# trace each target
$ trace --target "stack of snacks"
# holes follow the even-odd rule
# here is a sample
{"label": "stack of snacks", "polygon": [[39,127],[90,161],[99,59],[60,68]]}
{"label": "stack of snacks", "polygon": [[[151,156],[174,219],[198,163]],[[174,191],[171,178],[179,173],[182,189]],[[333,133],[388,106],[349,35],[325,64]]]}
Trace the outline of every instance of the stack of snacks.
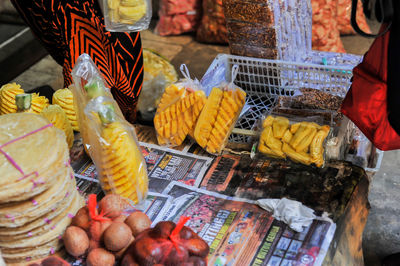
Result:
{"label": "stack of snacks", "polygon": [[73,95],[70,89],[66,88],[65,89],[61,89],[56,91],[53,95],[53,104],[56,104],[60,106],[64,111],[74,131],[79,131],[78,123],[77,118],[77,114],[74,105],[74,100]]}
{"label": "stack of snacks", "polygon": [[307,52],[311,50],[311,31],[312,27],[311,4],[310,0],[302,1],[275,0],[261,1],[230,0],[223,1],[230,49],[232,54],[238,55],[270,59],[276,59],[292,61],[300,61]]}
{"label": "stack of snacks", "polygon": [[322,167],[324,163],[324,150],[323,146],[325,138],[328,136],[330,130],[330,126],[326,125],[321,126],[312,122],[302,122],[291,124],[288,118],[279,116],[275,117],[271,115],[264,120],[262,125],[263,129],[261,134],[258,148],[261,153],[277,158],[285,158],[287,156],[294,161],[307,165],[314,163],[317,167]]}
{"label": "stack of snacks", "polygon": [[54,127],[44,117],[34,114],[24,113],[0,115],[0,170],[1,174],[0,179],[0,248],[7,263],[20,263],[41,258],[54,253],[63,246],[58,237],[62,234],[76,212],[83,204],[83,200],[77,191],[73,171],[69,163],[69,153],[65,139],[61,131]]}

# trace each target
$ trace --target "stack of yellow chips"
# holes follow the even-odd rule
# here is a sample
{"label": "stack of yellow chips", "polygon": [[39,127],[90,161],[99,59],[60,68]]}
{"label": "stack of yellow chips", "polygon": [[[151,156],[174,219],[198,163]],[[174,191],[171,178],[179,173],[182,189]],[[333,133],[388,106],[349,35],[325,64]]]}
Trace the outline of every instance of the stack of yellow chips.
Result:
{"label": "stack of yellow chips", "polygon": [[24,93],[24,89],[21,89],[21,86],[15,83],[12,83],[4,85],[0,88],[0,114],[4,114],[15,113],[17,112],[17,107],[15,101],[15,97],[16,95]]}
{"label": "stack of yellow chips", "polygon": [[69,89],[65,88],[66,89],[61,89],[56,91],[53,95],[53,104],[56,104],[60,106],[64,111],[74,131],[79,131],[78,123],[77,118],[77,114],[74,107],[73,95],[71,91]]}
{"label": "stack of yellow chips", "polygon": [[74,136],[72,128],[68,119],[65,113],[62,108],[58,105],[50,105],[44,109],[43,110],[41,114],[45,117],[56,127],[64,131],[66,138],[69,149],[73,146]]}

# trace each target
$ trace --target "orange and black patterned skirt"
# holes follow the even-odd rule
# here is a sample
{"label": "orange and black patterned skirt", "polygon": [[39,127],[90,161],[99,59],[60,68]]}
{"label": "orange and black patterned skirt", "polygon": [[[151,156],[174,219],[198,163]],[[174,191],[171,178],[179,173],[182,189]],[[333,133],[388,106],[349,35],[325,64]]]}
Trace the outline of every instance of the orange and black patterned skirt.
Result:
{"label": "orange and black patterned skirt", "polygon": [[11,0],[21,16],[58,64],[63,65],[64,87],[69,86],[72,82],[71,72],[78,57],[83,53],[89,54],[103,75],[127,120],[133,123],[135,119],[135,110],[139,94],[142,88],[143,78],[143,62],[141,41],[139,33],[117,33],[105,31],[103,15],[97,0],[32,0],[28,1],[16,0]]}

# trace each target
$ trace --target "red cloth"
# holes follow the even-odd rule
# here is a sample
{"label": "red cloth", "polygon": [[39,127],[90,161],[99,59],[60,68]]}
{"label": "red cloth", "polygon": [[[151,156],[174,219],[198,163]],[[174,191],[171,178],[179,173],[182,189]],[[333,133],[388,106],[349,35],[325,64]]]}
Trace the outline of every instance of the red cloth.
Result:
{"label": "red cloth", "polygon": [[[342,104],[341,112],[351,119],[370,141],[380,150],[389,150],[400,149],[400,137],[391,126],[388,120],[387,103],[387,78],[388,56],[388,50],[390,30],[387,33],[376,39],[364,57],[363,62],[353,69],[353,80],[352,85]],[[382,29],[387,27],[383,24]]]}

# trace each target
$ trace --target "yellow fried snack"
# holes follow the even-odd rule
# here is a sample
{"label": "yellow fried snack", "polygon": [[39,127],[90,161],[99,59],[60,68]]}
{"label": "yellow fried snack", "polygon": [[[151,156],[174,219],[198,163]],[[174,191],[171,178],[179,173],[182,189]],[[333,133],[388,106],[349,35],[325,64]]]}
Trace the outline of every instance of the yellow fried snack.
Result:
{"label": "yellow fried snack", "polygon": [[105,125],[102,131],[101,151],[100,152],[101,164],[100,175],[104,190],[108,193],[115,193],[130,199],[135,203],[137,203],[146,197],[148,189],[148,179],[146,167],[142,162],[142,156],[138,146],[128,131],[129,131],[123,123],[119,122],[112,122]]}
{"label": "yellow fried snack", "polygon": [[77,119],[77,115],[76,111],[74,107],[74,100],[72,92],[70,89],[64,88],[66,89],[61,89],[56,91],[53,95],[53,104],[56,104],[60,106],[64,111],[74,131],[79,131],[79,128]]}
{"label": "yellow fried snack", "polygon": [[17,107],[15,103],[15,96],[19,94],[24,94],[24,90],[20,88],[22,87],[21,86],[15,83],[4,84],[0,89],[0,114],[16,113],[17,111]]}
{"label": "yellow fried snack", "polygon": [[289,121],[287,118],[283,117],[277,116],[274,120],[272,124],[273,134],[275,138],[281,139],[283,136],[286,130],[289,126]]}
{"label": "yellow fried snack", "polygon": [[35,93],[33,93],[32,97],[31,108],[33,112],[33,113],[40,114],[45,107],[49,106],[49,100],[44,96],[39,96],[39,94]]}
{"label": "yellow fried snack", "polygon": [[308,154],[304,152],[297,152],[289,145],[285,143],[284,142],[282,149],[282,151],[288,155],[293,161],[301,163],[306,165],[310,165],[311,163],[311,156]]}
{"label": "yellow fried snack", "polygon": [[329,126],[323,126],[320,128],[322,129],[317,132],[312,141],[310,147],[310,153],[312,158],[312,162],[316,164],[319,168],[323,165],[324,161],[323,154],[324,152],[323,143],[329,132],[330,128]]}
{"label": "yellow fried snack", "polygon": [[[202,109],[206,101],[206,97],[203,91],[198,91],[192,92],[188,91],[184,96],[175,101],[174,94],[165,96],[162,97],[160,104],[162,108],[158,108],[157,112],[154,118],[154,124],[157,134],[158,144],[163,145],[170,144],[174,146],[178,146],[182,144],[187,135],[192,132]],[[167,101],[173,102],[171,105],[167,106]],[[164,94],[170,93],[166,91]],[[178,95],[181,93],[179,90]]]}
{"label": "yellow fried snack", "polygon": [[49,105],[48,107],[44,108],[41,114],[42,115],[48,119],[54,126],[60,129],[64,132],[66,136],[66,140],[69,148],[71,148],[73,144],[74,140],[74,136],[72,128],[68,119],[65,113],[62,108],[58,105]]}
{"label": "yellow fried snack", "polygon": [[287,129],[284,134],[282,138],[282,141],[288,143],[290,142],[293,136],[293,135],[290,130],[291,129]]}
{"label": "yellow fried snack", "polygon": [[200,146],[204,148],[210,153],[220,153],[222,150],[228,138],[232,127],[243,107],[245,102],[246,93],[239,89],[237,90],[230,90],[224,91],[219,88],[213,88],[207,101],[201,113],[195,128],[194,135],[195,139]]}
{"label": "yellow fried snack", "polygon": [[272,126],[274,119],[274,117],[270,115],[270,116],[267,117],[263,122],[262,127],[264,128],[268,126]]}
{"label": "yellow fried snack", "polygon": [[147,2],[143,1],[140,5],[134,6],[120,6],[118,7],[120,19],[121,19],[120,22],[130,24],[130,23],[134,23],[141,19],[146,13],[146,3]]}
{"label": "yellow fried snack", "polygon": [[322,167],[324,163],[323,152],[324,154],[323,143],[329,132],[330,128],[328,125],[322,126],[312,122],[302,122],[289,125],[289,120],[282,117],[278,117],[268,116],[263,122],[264,129],[261,133],[258,148],[260,152],[274,158],[285,158],[287,156],[294,161],[308,165],[313,163],[318,167]]}

